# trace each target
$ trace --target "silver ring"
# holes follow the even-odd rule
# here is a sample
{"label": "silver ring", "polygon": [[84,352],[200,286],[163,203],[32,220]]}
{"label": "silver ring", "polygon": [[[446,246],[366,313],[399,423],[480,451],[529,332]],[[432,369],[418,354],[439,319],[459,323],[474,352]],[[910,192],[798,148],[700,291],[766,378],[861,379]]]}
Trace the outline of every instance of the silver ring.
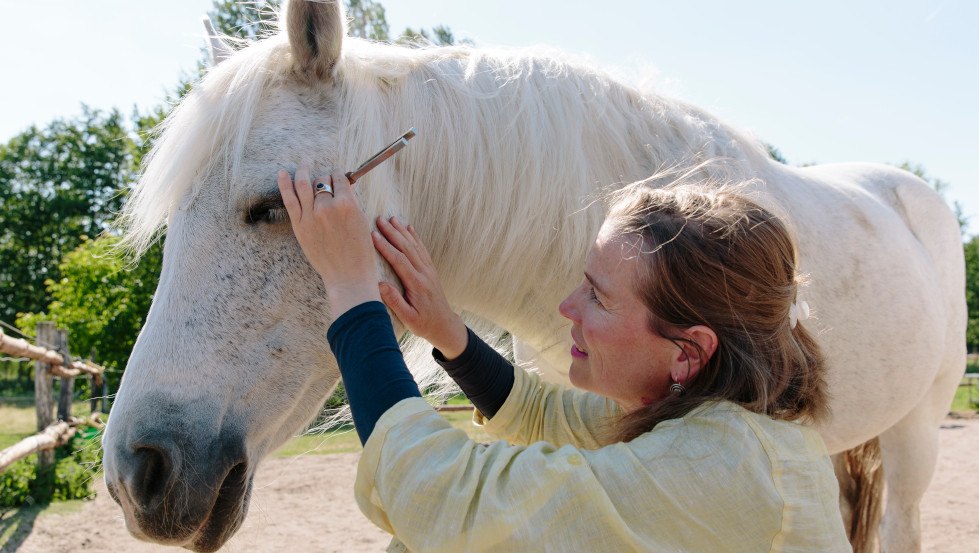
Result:
{"label": "silver ring", "polygon": [[331,197],[335,197],[333,186],[330,184],[322,182],[316,182],[315,188],[314,197],[321,193],[330,193]]}

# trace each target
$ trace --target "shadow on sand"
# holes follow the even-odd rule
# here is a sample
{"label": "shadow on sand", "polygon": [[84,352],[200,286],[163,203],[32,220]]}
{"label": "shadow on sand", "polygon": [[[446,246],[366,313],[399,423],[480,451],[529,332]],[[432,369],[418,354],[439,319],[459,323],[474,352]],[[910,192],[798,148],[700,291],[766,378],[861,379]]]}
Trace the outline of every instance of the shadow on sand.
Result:
{"label": "shadow on sand", "polygon": [[30,535],[33,529],[35,521],[39,513],[46,507],[37,505],[18,508],[0,512],[0,553],[15,553]]}

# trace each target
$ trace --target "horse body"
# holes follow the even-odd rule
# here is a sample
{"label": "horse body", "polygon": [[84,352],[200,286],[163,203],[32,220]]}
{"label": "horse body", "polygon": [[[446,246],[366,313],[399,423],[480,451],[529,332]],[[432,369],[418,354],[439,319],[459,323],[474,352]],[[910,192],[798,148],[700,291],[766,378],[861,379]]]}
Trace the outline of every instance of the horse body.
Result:
{"label": "horse body", "polygon": [[[341,56],[339,36],[320,37],[317,48],[303,42],[318,33],[342,33],[342,26],[314,26],[314,21],[341,17],[336,4],[295,1],[289,4],[289,34],[244,49],[217,66],[171,115],[127,208],[132,242],[143,245],[166,219],[168,231],[159,290],[130,360],[104,440],[106,481],[136,536],[204,551],[216,549],[236,530],[244,516],[252,476],[259,460],[310,421],[340,377],[324,336],[332,318],[319,278],[305,261],[285,219],[274,178],[278,168],[309,164],[316,175],[353,167],[405,128],[415,125],[419,135],[406,150],[359,182],[356,190],[370,215],[398,215],[413,223],[429,246],[452,305],[506,328],[530,348],[547,377],[562,380],[570,346],[567,323],[557,314],[556,304],[581,280],[584,258],[603,220],[602,190],[645,178],[663,167],[722,157],[729,162],[700,166],[705,178],[752,177],[754,198],[783,216],[798,239],[801,269],[812,281],[799,295],[813,306],[820,343],[829,361],[830,416],[819,426],[830,452],[840,452],[879,435],[890,492],[882,541],[888,551],[917,551],[917,504],[933,471],[939,423],[963,368],[965,311],[962,250],[954,217],[926,184],[904,172],[874,164],[791,168],[772,162],[760,146],[695,107],[627,87],[590,68],[548,55],[458,49],[412,50],[348,40]],[[415,376],[425,385],[440,376],[425,368]],[[303,70],[306,66],[333,68],[331,73]]]}

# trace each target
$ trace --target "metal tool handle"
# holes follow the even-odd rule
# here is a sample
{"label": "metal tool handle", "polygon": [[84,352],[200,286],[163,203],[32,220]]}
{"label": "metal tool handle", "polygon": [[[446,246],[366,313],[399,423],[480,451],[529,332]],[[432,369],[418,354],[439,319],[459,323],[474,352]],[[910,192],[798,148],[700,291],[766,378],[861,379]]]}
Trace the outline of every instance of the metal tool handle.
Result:
{"label": "metal tool handle", "polygon": [[416,134],[414,127],[412,127],[400,137],[392,143],[370,158],[354,170],[345,174],[351,185],[370,171],[408,145],[408,141]]}

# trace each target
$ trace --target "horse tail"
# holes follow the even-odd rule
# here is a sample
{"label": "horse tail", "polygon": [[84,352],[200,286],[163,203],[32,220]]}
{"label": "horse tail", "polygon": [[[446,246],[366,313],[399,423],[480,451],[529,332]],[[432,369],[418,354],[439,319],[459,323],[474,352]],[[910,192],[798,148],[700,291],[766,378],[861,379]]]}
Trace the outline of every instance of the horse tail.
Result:
{"label": "horse tail", "polygon": [[842,453],[837,460],[837,476],[840,482],[841,503],[844,507],[844,522],[854,553],[874,553],[877,549],[877,531],[882,515],[882,504],[884,481],[879,441],[877,437]]}

